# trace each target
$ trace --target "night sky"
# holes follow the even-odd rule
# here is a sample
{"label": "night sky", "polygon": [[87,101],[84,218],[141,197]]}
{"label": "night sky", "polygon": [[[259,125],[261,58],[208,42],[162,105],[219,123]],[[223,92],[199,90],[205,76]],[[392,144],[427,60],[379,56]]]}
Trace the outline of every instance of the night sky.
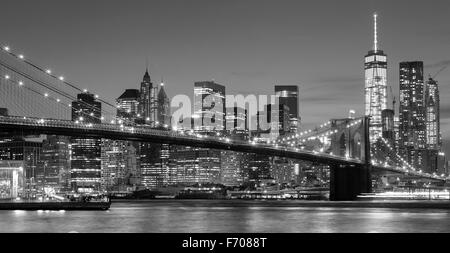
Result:
{"label": "night sky", "polygon": [[[48,66],[56,73],[112,102],[127,88],[138,88],[148,60],[151,78],[158,84],[163,77],[168,95],[185,94],[192,95],[194,81],[213,80],[226,86],[228,94],[272,94],[275,84],[298,84],[300,88],[300,111],[305,128],[332,118],[347,116],[349,109],[356,109],[361,116],[364,112],[364,79],[363,64],[364,56],[373,46],[372,14],[376,11],[379,15],[380,47],[387,53],[389,62],[389,82],[398,98],[398,62],[403,61],[423,60],[426,66],[425,73],[434,75],[444,63],[450,61],[450,1],[446,0],[338,0],[270,0],[132,0],[128,1],[58,0],[1,0],[0,15],[1,43],[10,45],[12,49],[22,52],[30,59],[43,66]],[[436,78],[440,83],[442,132],[448,144],[450,137],[450,67]],[[450,154],[449,144],[446,152]]]}

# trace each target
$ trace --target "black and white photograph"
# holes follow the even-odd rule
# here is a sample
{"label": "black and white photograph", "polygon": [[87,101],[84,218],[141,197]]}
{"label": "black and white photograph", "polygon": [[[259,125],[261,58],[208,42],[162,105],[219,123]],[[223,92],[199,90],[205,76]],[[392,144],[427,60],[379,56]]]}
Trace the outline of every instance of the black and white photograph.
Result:
{"label": "black and white photograph", "polygon": [[268,245],[276,248],[274,235],[285,234],[301,239],[303,234],[382,234],[450,233],[450,0],[40,0],[0,0],[0,233],[118,234],[178,235],[168,243],[180,252],[190,249],[208,252],[237,248],[262,249]]}

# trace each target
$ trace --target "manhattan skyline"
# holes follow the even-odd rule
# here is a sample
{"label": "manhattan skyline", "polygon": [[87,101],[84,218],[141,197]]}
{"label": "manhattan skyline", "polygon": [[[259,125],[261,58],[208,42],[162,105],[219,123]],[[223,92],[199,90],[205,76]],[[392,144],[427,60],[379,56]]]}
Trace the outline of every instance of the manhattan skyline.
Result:
{"label": "manhattan skyline", "polygon": [[[446,25],[446,14],[450,12],[450,5],[445,1],[434,0],[430,3],[417,1],[338,1],[280,1],[193,1],[133,1],[124,7],[117,1],[74,2],[64,1],[4,1],[3,7],[12,10],[0,16],[0,21],[5,24],[2,30],[5,43],[18,50],[23,50],[25,55],[61,74],[81,86],[86,86],[111,102],[122,94],[123,90],[137,88],[148,61],[150,74],[154,83],[158,83],[163,77],[169,97],[179,94],[193,95],[193,86],[196,81],[213,80],[225,86],[229,94],[271,94],[275,85],[299,85],[301,126],[305,128],[337,115],[345,117],[350,109],[355,109],[358,115],[364,114],[364,75],[363,64],[364,56],[373,46],[372,14],[376,11],[379,16],[379,46],[388,56],[388,82],[398,100],[398,64],[402,61],[420,60],[425,62],[425,75],[434,75],[449,59],[450,30]],[[441,89],[441,125],[446,151],[450,154],[449,145],[450,134],[447,130],[450,125],[450,71],[446,70],[436,77]]]}

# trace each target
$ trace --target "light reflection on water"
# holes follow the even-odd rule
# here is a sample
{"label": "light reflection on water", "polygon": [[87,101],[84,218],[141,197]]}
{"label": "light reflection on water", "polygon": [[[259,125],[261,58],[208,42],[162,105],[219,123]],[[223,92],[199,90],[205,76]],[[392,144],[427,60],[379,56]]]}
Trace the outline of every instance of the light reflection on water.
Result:
{"label": "light reflection on water", "polygon": [[152,201],[146,202],[114,203],[109,211],[48,211],[0,211],[0,232],[58,232],[62,233],[87,232],[160,232],[203,233],[217,232],[240,233],[254,232],[258,233],[277,232],[308,232],[312,233],[335,232],[391,233],[396,232],[450,232],[450,211],[440,210],[410,209],[375,209],[353,208],[309,208],[292,206],[292,200],[288,206],[279,205],[280,202],[266,203],[243,201]]}

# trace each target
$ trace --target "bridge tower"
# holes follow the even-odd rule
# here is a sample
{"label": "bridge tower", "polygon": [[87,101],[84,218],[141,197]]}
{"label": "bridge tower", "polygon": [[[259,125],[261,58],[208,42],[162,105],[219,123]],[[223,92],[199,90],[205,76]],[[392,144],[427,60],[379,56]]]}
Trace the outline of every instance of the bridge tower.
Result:
{"label": "bridge tower", "polygon": [[372,190],[371,175],[370,150],[369,117],[365,117],[359,121],[351,123],[353,119],[333,120],[331,128],[338,131],[331,140],[331,147],[333,154],[351,159],[358,159],[364,162],[360,165],[345,165],[336,163],[330,166],[330,200],[335,201],[349,201],[356,200],[357,196],[362,193],[370,193]]}

